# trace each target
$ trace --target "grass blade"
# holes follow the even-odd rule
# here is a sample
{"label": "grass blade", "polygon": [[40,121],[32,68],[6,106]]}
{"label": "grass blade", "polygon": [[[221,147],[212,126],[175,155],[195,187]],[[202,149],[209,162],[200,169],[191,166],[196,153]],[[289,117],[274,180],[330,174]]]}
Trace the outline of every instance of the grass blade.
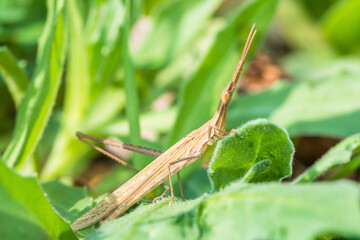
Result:
{"label": "grass blade", "polygon": [[[75,161],[70,157],[65,158],[65,153],[69,152],[69,156],[73,155],[71,150],[75,145],[80,145],[80,143],[73,143],[76,141],[75,132],[79,129],[89,104],[90,79],[89,74],[88,60],[83,29],[83,23],[79,8],[76,1],[67,1],[67,13],[69,25],[69,35],[70,39],[69,44],[69,58],[67,66],[64,107],[63,117],[61,123],[62,127],[56,138],[54,145],[49,158],[44,167],[41,178],[48,180],[58,176],[59,174],[63,173],[65,167],[69,165],[69,161]],[[83,149],[83,146],[78,146],[77,149]]]}
{"label": "grass blade", "polygon": [[28,85],[29,81],[22,68],[17,64],[16,60],[7,47],[0,47],[0,72],[3,77],[16,106],[18,107],[24,95]]}
{"label": "grass blade", "polygon": [[[124,81],[126,96],[126,114],[129,125],[130,133],[130,142],[135,145],[141,145],[140,129],[139,118],[139,105],[138,96],[135,77],[134,72],[134,68],[130,54],[129,45],[130,34],[131,22],[131,1],[127,0],[126,5],[125,22],[123,28],[123,40],[122,44],[123,48],[123,63],[125,75]],[[140,161],[136,161],[134,164],[136,168],[142,167],[145,164]]]}
{"label": "grass blade", "polygon": [[48,15],[46,25],[42,36],[39,42],[38,63],[34,78],[29,86],[22,102],[19,108],[19,112],[16,119],[16,124],[14,134],[12,139],[4,154],[4,160],[8,166],[14,167],[18,167],[25,162],[34,151],[40,139],[45,128],[53,108],[61,80],[65,56],[66,42],[67,37],[63,20],[63,13],[64,1],[61,0],[56,2],[48,1]]}
{"label": "grass blade", "polygon": [[180,109],[170,140],[170,145],[176,142],[192,130],[197,128],[209,119],[215,111],[218,103],[218,99],[212,96],[219,96],[224,86],[231,77],[235,67],[245,40],[246,33],[255,22],[258,32],[251,49],[255,49],[257,42],[264,34],[275,10],[277,4],[277,0],[267,0],[265,1],[249,1],[244,3],[236,13],[235,17],[229,22],[222,32],[219,33],[210,50],[198,70],[187,83],[180,99]]}
{"label": "grass blade", "polygon": [[307,183],[313,181],[317,178],[331,169],[338,166],[350,163],[352,159],[352,155],[359,150],[360,146],[360,134],[356,134],[345,139],[331,149],[309,168],[294,180],[293,183]]}

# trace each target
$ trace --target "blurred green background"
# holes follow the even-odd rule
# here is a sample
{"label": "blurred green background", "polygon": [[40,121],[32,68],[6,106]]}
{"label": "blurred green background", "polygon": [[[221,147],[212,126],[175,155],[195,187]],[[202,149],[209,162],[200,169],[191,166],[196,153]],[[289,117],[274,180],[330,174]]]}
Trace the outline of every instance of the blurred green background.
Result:
{"label": "blurred green background", "polygon": [[[288,130],[297,148],[295,174],[305,168],[340,139],[360,132],[360,64],[359,57],[360,43],[360,2],[356,0],[298,0],[248,0],[244,1],[198,0],[172,1],[168,0],[132,1],[108,0],[72,1],[2,0],[0,4],[0,150],[7,165],[27,174],[35,173],[44,181],[58,178],[81,185],[88,185],[93,194],[97,195],[116,188],[134,174],[132,170],[118,165],[76,139],[76,131],[107,138],[116,138],[129,143],[150,147],[163,151],[209,119],[216,110],[221,91],[231,77],[251,26],[255,23],[258,33],[250,52],[238,93],[234,98],[228,114],[228,129],[235,128],[252,119],[267,118]],[[186,197],[196,197],[210,189],[206,171],[206,160],[202,159],[182,172]],[[136,154],[131,156],[121,151],[116,153],[138,168],[142,168],[153,158]],[[358,173],[352,178],[359,179]]]}

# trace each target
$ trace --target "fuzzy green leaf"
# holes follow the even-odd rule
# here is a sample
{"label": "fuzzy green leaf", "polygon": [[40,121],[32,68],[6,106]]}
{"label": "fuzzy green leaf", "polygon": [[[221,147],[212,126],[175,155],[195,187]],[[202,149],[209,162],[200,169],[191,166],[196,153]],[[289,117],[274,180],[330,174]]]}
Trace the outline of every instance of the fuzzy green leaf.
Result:
{"label": "fuzzy green leaf", "polygon": [[312,166],[308,169],[302,174],[296,178],[294,182],[297,183],[311,182],[312,181],[329,170],[337,166],[349,163],[354,152],[360,149],[360,134],[356,134],[347,138],[339,143],[331,149],[323,156]]}
{"label": "fuzzy green leaf", "polygon": [[6,167],[2,161],[0,161],[0,223],[1,221],[0,234],[2,239],[76,239],[68,223],[62,219],[53,209],[49,201],[35,177],[22,177]]}
{"label": "fuzzy green leaf", "polygon": [[[249,168],[245,175],[241,177],[240,182],[246,183],[249,182],[254,182],[253,178],[259,177],[260,174],[264,173],[265,170],[269,169],[272,163],[272,161],[268,159],[264,159],[266,160],[261,160],[257,162],[252,166]],[[226,174],[226,169],[225,171],[224,170],[222,174]],[[237,179],[235,176],[233,180],[236,181]],[[257,181],[255,178],[255,182]],[[277,178],[276,180],[278,180]],[[231,182],[231,179],[230,180]]]}
{"label": "fuzzy green leaf", "polygon": [[211,160],[208,172],[213,186],[213,190],[218,190],[232,182],[241,179],[242,182],[257,182],[278,181],[292,174],[292,162],[294,151],[294,147],[285,130],[270,122],[264,119],[258,119],[245,124],[233,133],[218,142]]}
{"label": "fuzzy green leaf", "polygon": [[213,195],[206,195],[196,200],[169,204],[167,199],[157,203],[140,207],[133,212],[117,220],[106,223],[97,232],[85,239],[158,239],[182,239],[245,239],[249,240],[256,239],[290,239],[294,240],[313,239],[322,234],[331,233],[346,236],[360,237],[360,210],[359,203],[360,197],[358,185],[348,182],[294,185],[274,183],[264,184],[246,184],[236,183]]}

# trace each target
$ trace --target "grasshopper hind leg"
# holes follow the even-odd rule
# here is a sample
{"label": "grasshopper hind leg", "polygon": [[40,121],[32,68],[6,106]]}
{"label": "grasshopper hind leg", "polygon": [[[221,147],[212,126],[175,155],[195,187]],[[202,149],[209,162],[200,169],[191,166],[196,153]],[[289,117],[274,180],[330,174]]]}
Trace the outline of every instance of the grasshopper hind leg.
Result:
{"label": "grasshopper hind leg", "polygon": [[[128,167],[137,172],[139,172],[139,170],[135,168],[135,167],[124,161],[118,157],[107,150],[104,149],[99,147],[88,141],[87,140],[87,139],[108,145],[116,146],[117,147],[121,147],[119,144],[125,145],[123,144],[125,143],[119,143],[112,141],[113,140],[104,139],[97,137],[85,134],[81,132],[77,132],[76,136],[80,139],[79,140],[108,157],[127,167]],[[160,198],[161,199],[170,189],[167,185],[163,184],[161,184],[165,189],[164,193],[161,194],[161,196],[154,198],[153,202]],[[151,156],[157,156],[161,155],[162,152],[152,149],[151,148],[153,155]],[[135,146],[133,145],[129,144],[125,144],[131,147]],[[180,189],[181,193],[182,193],[182,188]],[[181,183],[179,183],[180,185],[181,187]]]}

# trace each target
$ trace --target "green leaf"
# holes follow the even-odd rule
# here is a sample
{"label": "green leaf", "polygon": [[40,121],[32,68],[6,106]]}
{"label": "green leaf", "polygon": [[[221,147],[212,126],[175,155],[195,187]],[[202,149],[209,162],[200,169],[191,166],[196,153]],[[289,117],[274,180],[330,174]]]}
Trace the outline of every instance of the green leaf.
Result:
{"label": "green leaf", "polygon": [[294,183],[299,183],[310,182],[312,181],[329,170],[337,166],[349,163],[354,152],[360,150],[360,134],[356,134],[347,138],[339,143],[331,149],[324,155],[312,166],[294,180]]}
{"label": "green leaf", "polygon": [[[187,176],[184,177],[183,171],[180,172],[181,178],[181,182],[183,187],[185,199],[193,199],[197,198],[201,196],[205,193],[211,192],[212,187],[210,182],[209,179],[207,171],[203,166],[199,165]],[[176,189],[176,183],[173,183],[174,190],[176,196],[179,196],[175,189]]]}
{"label": "green leaf", "polygon": [[178,88],[180,82],[186,82],[197,70],[206,56],[216,37],[219,31],[224,27],[223,21],[219,20],[213,20],[206,25],[202,31],[201,37],[198,37],[195,42],[179,55],[175,56],[175,58],[160,70],[155,77],[154,84],[158,87],[155,91],[155,95],[159,95],[171,88]]}
{"label": "green leaf", "polygon": [[[126,96],[126,115],[130,131],[130,140],[132,144],[140,146],[142,145],[142,140],[140,136],[139,111],[139,99],[134,70],[133,62],[132,58],[130,54],[130,33],[132,21],[131,22],[132,17],[131,15],[132,9],[132,5],[131,0],[126,0],[125,3],[126,7],[125,20],[123,27],[123,34],[122,47],[124,71],[124,85]],[[140,161],[135,161],[133,165],[137,168],[140,169],[146,166]],[[135,154],[138,158],[142,158],[140,154]]]}
{"label": "green leaf", "polygon": [[107,193],[112,191],[117,188],[123,184],[135,175],[135,171],[132,170],[127,168],[124,168],[124,166],[119,164],[119,165],[115,167],[110,171],[104,175],[101,181],[89,190],[89,194],[92,196],[98,196],[101,194]]}
{"label": "green leaf", "polygon": [[[326,36],[330,43],[336,47],[340,52],[347,53],[352,53],[359,50],[358,40],[360,37],[360,16],[357,11],[360,7],[360,2],[357,0],[348,0],[346,1],[337,1],[325,14],[322,20],[323,30]],[[343,27],[345,26],[352,26],[350,27]]]}
{"label": "green leaf", "polygon": [[[150,16],[153,16],[153,22],[151,22],[151,31],[145,38],[139,47],[135,48],[134,61],[136,65],[141,67],[156,68],[162,67],[174,57],[188,48],[190,43],[197,34],[203,29],[205,24],[214,12],[221,1],[217,0],[201,0],[199,1],[184,0],[180,1],[171,1],[161,4],[156,9]],[[144,20],[142,24],[146,24]]]}
{"label": "green leaf", "polygon": [[350,161],[343,166],[331,179],[338,179],[346,177],[346,176],[355,171],[360,167],[360,154],[356,154],[359,152],[357,150],[355,154],[353,151],[353,155],[357,155],[353,157],[352,157]]}
{"label": "green leaf", "polygon": [[299,61],[309,60],[309,64],[303,64],[304,66],[293,68],[297,75],[301,74],[305,77],[299,77],[295,83],[289,83],[281,82],[276,84],[268,90],[258,94],[248,94],[234,100],[230,106],[227,123],[229,127],[233,128],[252,119],[259,118],[267,118],[271,121],[286,128],[290,136],[309,135],[324,135],[338,137],[345,137],[360,132],[360,126],[354,119],[360,119],[360,104],[358,90],[360,87],[360,81],[358,81],[360,76],[360,62],[356,60],[348,60],[342,59],[337,61],[324,63],[315,70],[308,65],[313,63],[307,58],[303,59],[295,58]]}
{"label": "green leaf", "polygon": [[[266,160],[261,160],[257,162],[252,166],[249,169],[246,173],[240,180],[240,182],[246,183],[250,182],[256,182],[257,180],[255,179],[255,181],[252,179],[257,178],[259,177],[259,175],[263,174],[265,170],[269,169],[272,163],[272,161],[268,159],[264,159]],[[264,182],[269,181],[267,178]],[[225,170],[222,174],[226,174]],[[287,171],[290,172],[289,175],[289,176],[291,175],[291,171]],[[238,180],[234,178],[233,181]],[[279,179],[274,179],[277,180]]]}
{"label": "green leaf", "polygon": [[33,79],[30,84],[20,105],[13,137],[4,155],[4,160],[8,166],[20,167],[31,155],[34,151],[40,139],[48,121],[54,105],[61,80],[63,68],[66,45],[66,31],[63,19],[63,13],[64,1],[61,0],[56,2],[50,0],[48,3],[48,16],[45,28],[42,36],[39,42],[37,68]]}
{"label": "green leaf", "polygon": [[103,94],[102,92],[111,81],[116,71],[122,63],[121,64],[122,51],[121,44],[122,46],[123,35],[121,29],[124,23],[125,12],[125,7],[123,1],[115,0],[110,0],[106,1],[91,1],[90,3],[88,16],[85,28],[87,36],[87,41],[83,43],[87,45],[88,50],[91,82],[92,82],[91,89],[91,97],[94,101],[98,96]]}
{"label": "green leaf", "polygon": [[208,172],[213,186],[213,190],[218,190],[232,182],[241,179],[242,182],[257,182],[278,181],[292,174],[292,162],[294,151],[294,147],[285,130],[270,122],[264,119],[259,119],[247,123],[220,141],[217,144],[209,166]]}
{"label": "green leaf", "polygon": [[0,161],[0,218],[1,226],[0,230],[1,238],[6,239],[76,239],[68,223],[62,219],[57,215],[36,179],[35,177],[24,177],[19,175],[6,167],[2,161]]}
{"label": "green leaf", "polygon": [[256,22],[256,28],[258,31],[251,49],[255,49],[257,43],[264,35],[277,5],[277,0],[257,0],[253,1],[247,1],[242,3],[240,8],[236,10],[234,18],[228,22],[224,29],[220,32],[196,73],[192,77],[186,84],[180,98],[180,107],[178,115],[170,140],[171,145],[179,140],[192,130],[197,128],[211,118],[215,111],[220,97],[221,91],[224,87],[226,83],[230,81],[238,59],[243,48],[248,33],[252,25]]}
{"label": "green leaf", "polygon": [[117,220],[106,223],[97,232],[85,239],[155,239],[159,240],[172,238],[173,239],[233,239],[240,235],[242,239],[290,239],[294,240],[313,239],[322,234],[331,233],[349,237],[360,237],[360,224],[359,189],[356,184],[344,181],[335,183],[310,184],[297,185],[273,183],[265,184],[246,184],[236,183],[213,195],[206,195],[196,200],[169,204],[167,199],[154,204],[139,207],[133,212]]}
{"label": "green leaf", "polygon": [[16,51],[17,56],[21,55],[23,56],[20,58],[31,59],[28,66],[33,66],[33,56],[37,41],[42,32],[44,25],[44,20],[46,16],[46,1],[33,0],[20,2],[22,3],[7,0],[1,1],[0,14],[0,21],[3,25],[0,29],[0,40],[1,44],[8,45],[12,51]]}
{"label": "green leaf", "polygon": [[[173,107],[160,112],[149,111],[142,114],[140,121],[141,129],[150,129],[160,134],[169,132],[172,126],[175,119],[176,109]],[[127,136],[129,135],[129,131],[126,120],[122,119],[113,119],[115,120],[107,124],[102,125],[99,131],[107,135],[112,135]]]}
{"label": "green leaf", "polygon": [[[333,50],[327,40],[322,33],[321,28],[313,18],[309,17],[309,14],[308,10],[304,8],[304,1],[280,1],[276,16],[276,21],[278,25],[278,34],[282,36],[284,42],[289,45],[293,49],[302,51],[313,52],[317,54],[322,53],[328,53],[333,51]],[[315,2],[318,3],[319,1]]]}
{"label": "green leaf", "polygon": [[[82,188],[70,187],[63,184],[58,181],[52,181],[41,184],[41,186],[50,202],[53,208],[56,212],[64,221],[68,223],[73,222],[80,216],[91,209],[93,202],[92,198],[88,197],[86,193],[86,189]],[[96,229],[93,227],[82,230],[76,234],[80,236],[84,236],[91,233]]]}
{"label": "green leaf", "polygon": [[78,140],[75,135],[75,131],[83,131],[89,134],[103,135],[103,133],[97,130],[107,122],[117,117],[119,112],[124,107],[124,92],[121,86],[113,86],[113,84],[109,84],[119,64],[122,52],[120,47],[121,43],[121,38],[120,29],[123,23],[124,13],[124,7],[121,1],[115,0],[109,1],[91,1],[89,8],[88,18],[85,24],[82,13],[87,10],[83,4],[70,1],[67,10],[68,21],[72,24],[69,28],[70,39],[69,44],[69,59],[67,66],[69,70],[66,76],[65,107],[62,115],[61,126],[60,130],[57,134],[52,150],[41,175],[42,180],[53,179],[65,173],[69,174],[73,174],[81,170],[89,156],[90,148]]}
{"label": "green leaf", "polygon": [[9,90],[14,101],[16,106],[18,106],[22,99],[28,85],[29,81],[23,70],[16,61],[14,57],[11,53],[7,47],[0,47],[0,72]]}
{"label": "green leaf", "polygon": [[86,46],[84,43],[86,38],[83,33],[83,23],[80,10],[77,2],[69,0],[67,2],[67,14],[69,25],[69,50],[67,66],[65,97],[63,119],[64,130],[72,133],[76,131],[83,119],[90,100],[90,78],[88,56]]}
{"label": "green leaf", "polygon": [[[125,90],[121,87],[117,87],[113,86],[104,89],[100,95],[91,104],[84,119],[84,123],[80,126],[82,130],[89,129],[95,129],[95,131],[101,133],[105,135],[119,135],[116,133],[106,133],[98,128],[104,128],[104,125],[108,125],[109,120],[115,121],[119,121],[119,112],[124,109],[125,105]],[[125,129],[128,130],[127,122],[123,124],[126,124]],[[111,102],[113,104],[108,104]],[[116,101],[113,100],[116,99]]]}
{"label": "green leaf", "polygon": [[62,218],[67,222],[71,221],[72,222],[76,220],[78,216],[84,213],[89,210],[92,206],[92,199],[87,196],[85,188],[80,188],[67,186],[56,180],[56,181],[47,182],[42,184],[41,186],[46,193],[46,195],[53,207]]}
{"label": "green leaf", "polygon": [[74,158],[70,159],[64,157],[68,150],[68,144],[72,143],[75,137],[75,133],[79,128],[89,105],[90,97],[90,80],[87,51],[85,43],[85,37],[83,33],[83,25],[80,10],[77,1],[67,1],[67,6],[66,11],[69,24],[69,51],[67,65],[66,83],[65,88],[64,109],[61,124],[62,126],[56,137],[52,151],[48,160],[43,168],[41,178],[47,180],[57,177],[59,173],[63,173],[65,166],[69,165],[68,160],[74,164]]}

